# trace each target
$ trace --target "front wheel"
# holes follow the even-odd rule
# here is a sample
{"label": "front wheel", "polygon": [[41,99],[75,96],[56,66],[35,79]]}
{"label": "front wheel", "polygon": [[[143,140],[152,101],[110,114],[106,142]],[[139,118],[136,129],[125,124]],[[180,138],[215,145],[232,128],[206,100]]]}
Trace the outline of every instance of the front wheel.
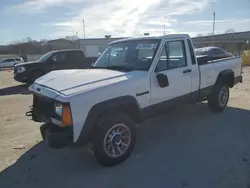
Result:
{"label": "front wheel", "polygon": [[98,163],[104,166],[113,166],[119,164],[127,159],[130,155],[134,147],[136,140],[136,129],[134,121],[130,117],[123,113],[113,112],[115,113],[110,113],[106,115],[99,119],[97,126],[95,130],[93,143],[93,152],[94,156]]}
{"label": "front wheel", "polygon": [[228,85],[220,84],[216,84],[211,94],[208,98],[208,105],[211,111],[214,112],[222,112],[224,110],[228,103],[229,99],[229,87]]}

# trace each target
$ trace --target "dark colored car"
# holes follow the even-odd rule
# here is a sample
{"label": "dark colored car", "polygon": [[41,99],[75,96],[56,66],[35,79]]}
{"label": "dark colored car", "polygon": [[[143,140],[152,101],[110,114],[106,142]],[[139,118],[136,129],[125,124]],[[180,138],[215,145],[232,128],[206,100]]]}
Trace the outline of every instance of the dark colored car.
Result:
{"label": "dark colored car", "polygon": [[41,58],[36,61],[17,64],[14,68],[14,79],[19,82],[32,84],[30,83],[32,83],[38,78],[53,70],[74,69],[81,69],[90,68],[92,63],[96,61],[97,57],[86,58],[82,50],[72,49],[74,50],[65,50],[51,51],[42,56]]}
{"label": "dark colored car", "polygon": [[198,60],[198,62],[200,62],[202,64],[208,61],[211,61],[224,58],[233,57],[233,55],[218,47],[210,46],[211,47],[207,47],[199,48],[195,49],[196,56]]}

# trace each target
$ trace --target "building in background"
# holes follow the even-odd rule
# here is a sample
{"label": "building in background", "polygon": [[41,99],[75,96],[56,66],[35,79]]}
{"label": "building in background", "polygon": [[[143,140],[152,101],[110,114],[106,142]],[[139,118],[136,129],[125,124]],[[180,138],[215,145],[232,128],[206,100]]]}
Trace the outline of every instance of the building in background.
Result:
{"label": "building in background", "polygon": [[[78,48],[82,49],[88,58],[89,57],[93,57],[97,56],[98,53],[102,53],[105,49],[108,44],[116,40],[123,39],[121,38],[87,38],[85,39],[80,39],[73,41],[72,41],[65,39],[60,39],[49,41],[48,43],[55,47],[51,48],[54,49],[77,48]],[[224,34],[214,35],[214,46],[220,47],[231,53],[235,55],[239,55],[245,50],[246,50],[250,49],[250,44],[246,42],[250,40],[250,31],[245,31],[247,32],[240,32],[230,33]],[[209,46],[212,46],[212,36],[203,36],[199,37],[196,37],[192,38],[193,43],[196,49],[197,48]]]}
{"label": "building in background", "polygon": [[86,56],[89,57],[94,57],[98,56],[98,53],[102,53],[105,49],[108,44],[113,41],[121,39],[122,38],[92,38],[84,39],[70,40],[62,38],[61,39],[51,40],[47,42],[43,46],[43,52],[45,52],[45,53],[52,50],[71,49],[79,49],[83,50]]}
{"label": "building in background", "polygon": [[95,57],[99,54],[97,53],[102,53],[104,51],[108,44],[112,42],[123,38],[90,38],[88,39],[81,39],[77,40],[77,44],[79,45],[80,49],[82,49],[87,57]]}
{"label": "building in background", "polygon": [[[87,57],[96,57],[98,54],[103,52],[108,44],[114,41],[118,40],[123,38],[113,38],[109,35],[102,38],[89,38],[81,39],[73,38],[72,40],[64,38],[57,39],[44,42],[29,42],[17,44],[5,45],[0,46],[0,54],[23,55],[27,55],[29,60],[35,60],[43,54],[47,53],[47,52],[52,50],[71,49],[82,49]],[[245,32],[240,32],[223,34],[215,35],[214,38],[214,46],[220,47],[231,53],[235,55],[241,55],[244,50],[250,50],[250,30]],[[210,46],[212,46],[212,36],[203,36],[197,37],[192,38],[193,43],[196,48]]]}
{"label": "building in background", "polygon": [[72,47],[72,49],[76,48],[76,44],[75,41],[70,40],[62,38],[58,39],[48,41],[42,45],[43,47],[43,51],[59,50],[67,49],[71,49]]}
{"label": "building in background", "polygon": [[212,36],[206,36],[196,37],[192,38],[193,43],[196,49],[197,48],[209,46],[214,46],[220,47],[231,53],[232,53],[235,55],[239,55],[245,50],[246,50],[250,49],[250,45],[248,41],[250,41],[250,31],[245,31],[247,32],[240,32],[230,33],[224,34],[214,35],[214,45],[212,43]]}

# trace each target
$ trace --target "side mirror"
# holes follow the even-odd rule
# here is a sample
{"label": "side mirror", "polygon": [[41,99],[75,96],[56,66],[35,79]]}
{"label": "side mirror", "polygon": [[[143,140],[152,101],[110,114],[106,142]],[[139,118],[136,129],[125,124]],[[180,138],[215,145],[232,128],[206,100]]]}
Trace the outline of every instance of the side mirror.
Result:
{"label": "side mirror", "polygon": [[92,62],[94,63],[91,63],[91,67],[94,67],[92,66],[96,63]]}
{"label": "side mirror", "polygon": [[100,57],[102,53],[98,53],[97,56],[98,57]]}
{"label": "side mirror", "polygon": [[156,75],[158,83],[161,88],[163,88],[169,86],[169,83],[167,75],[165,75],[161,73],[159,74],[157,74],[157,77]]}

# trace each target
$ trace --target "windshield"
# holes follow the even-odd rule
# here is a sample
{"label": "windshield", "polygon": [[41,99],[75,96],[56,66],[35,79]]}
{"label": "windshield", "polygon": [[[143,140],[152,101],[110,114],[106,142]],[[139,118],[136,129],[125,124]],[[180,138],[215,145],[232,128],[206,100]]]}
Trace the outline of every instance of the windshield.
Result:
{"label": "windshield", "polygon": [[160,41],[160,39],[151,40],[147,40],[143,39],[145,40],[137,40],[120,42],[109,45],[97,61],[93,66],[93,68],[102,68],[129,71],[136,70],[140,70],[147,71],[150,67],[154,58],[156,52],[158,48]]}
{"label": "windshield", "polygon": [[49,52],[40,57],[37,61],[38,62],[43,62],[49,59],[54,53],[52,50],[51,52]]}

